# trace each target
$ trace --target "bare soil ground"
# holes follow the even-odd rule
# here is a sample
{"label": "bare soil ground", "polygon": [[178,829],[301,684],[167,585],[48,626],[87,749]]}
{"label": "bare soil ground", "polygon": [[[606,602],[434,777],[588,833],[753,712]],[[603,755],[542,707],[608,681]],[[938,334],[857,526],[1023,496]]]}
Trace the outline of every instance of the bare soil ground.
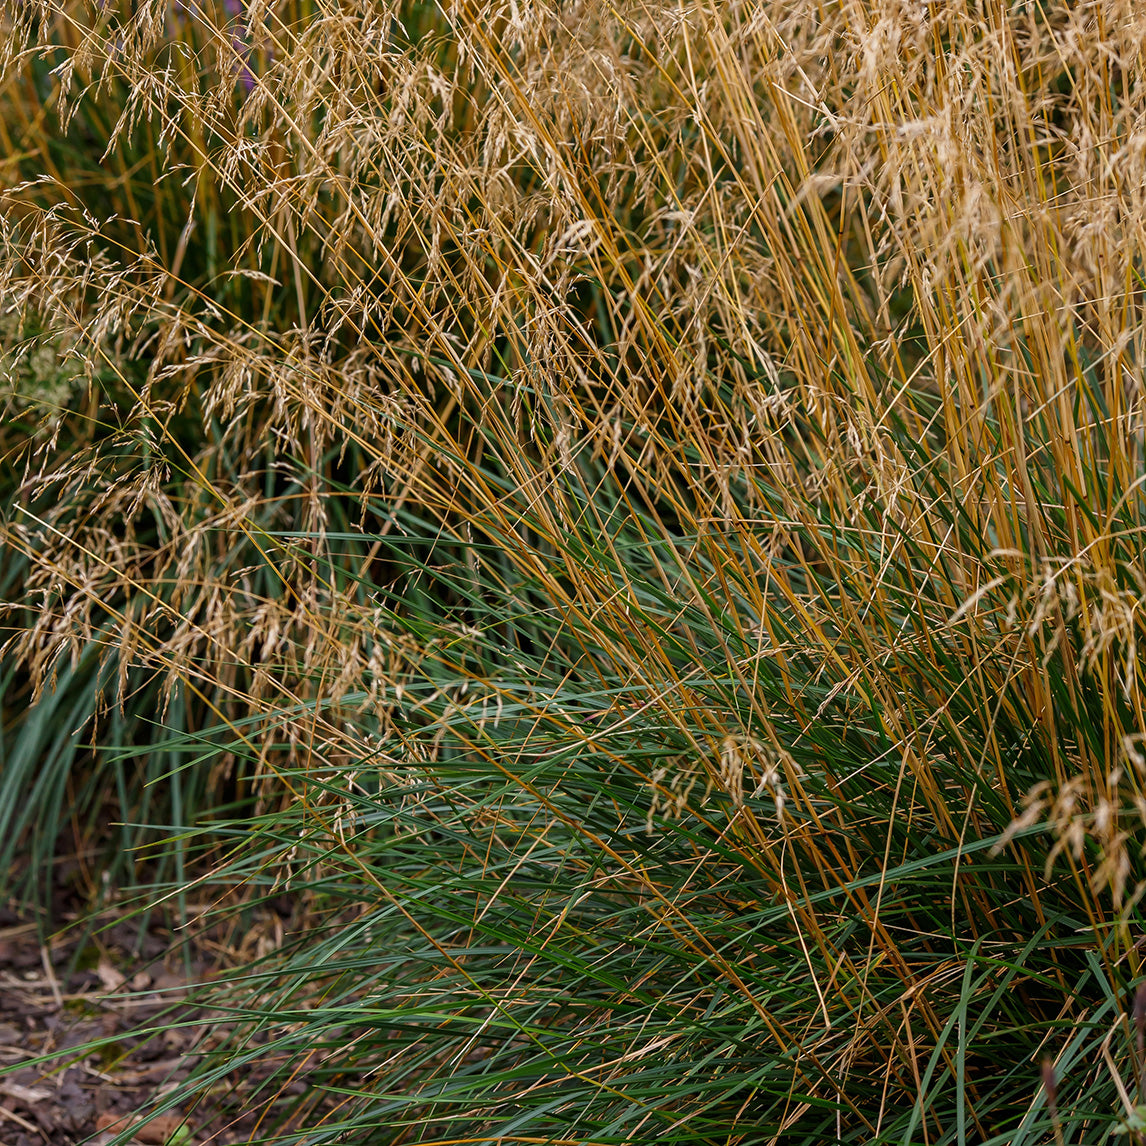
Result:
{"label": "bare soil ground", "polygon": [[[102,1146],[133,1126],[132,1140],[145,1146],[228,1146],[282,1130],[285,1101],[307,1090],[305,1078],[294,1078],[287,1088],[263,1089],[266,1076],[255,1069],[217,1083],[193,1109],[174,1109],[143,1123],[132,1114],[172,1090],[225,1031],[225,1024],[188,1002],[195,988],[220,974],[235,955],[209,936],[187,941],[156,920],[117,919],[111,914],[79,925],[74,912],[72,924],[45,941],[34,923],[0,908],[0,1146],[69,1146],[87,1141]],[[282,922],[270,910],[255,930],[282,931]],[[316,1106],[304,1101],[313,1116]]]}

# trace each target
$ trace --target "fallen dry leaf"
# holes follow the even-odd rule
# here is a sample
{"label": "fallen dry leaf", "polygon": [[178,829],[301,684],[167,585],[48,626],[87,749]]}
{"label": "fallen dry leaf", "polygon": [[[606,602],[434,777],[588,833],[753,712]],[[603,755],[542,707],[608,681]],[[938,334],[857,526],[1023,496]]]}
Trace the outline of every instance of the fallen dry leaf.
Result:
{"label": "fallen dry leaf", "polygon": [[117,1134],[130,1127],[135,1140],[148,1146],[164,1146],[176,1133],[184,1121],[183,1117],[176,1113],[168,1113],[157,1116],[149,1120],[133,1119],[130,1115],[116,1114],[112,1112],[104,1112],[97,1117],[96,1127],[97,1131],[110,1131]]}
{"label": "fallen dry leaf", "polygon": [[119,990],[126,983],[126,977],[122,974],[105,958],[100,958],[97,968],[97,974],[105,990],[110,992]]}
{"label": "fallen dry leaf", "polygon": [[97,1114],[96,1125],[97,1132],[109,1131],[116,1132],[126,1127],[127,1123],[131,1120],[131,1116],[126,1114],[119,1114],[109,1111]]}
{"label": "fallen dry leaf", "polygon": [[51,1097],[51,1092],[41,1088],[26,1087],[12,1082],[0,1082],[0,1094],[12,1098],[25,1105],[34,1109],[36,1105],[47,1100]]}

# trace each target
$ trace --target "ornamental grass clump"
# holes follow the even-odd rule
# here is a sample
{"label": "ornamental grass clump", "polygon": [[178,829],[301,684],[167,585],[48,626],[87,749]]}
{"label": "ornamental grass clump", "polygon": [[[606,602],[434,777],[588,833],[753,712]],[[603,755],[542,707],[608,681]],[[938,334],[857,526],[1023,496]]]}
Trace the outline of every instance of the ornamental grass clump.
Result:
{"label": "ornamental grass clump", "polygon": [[29,900],[54,850],[77,838],[115,853],[86,871],[92,890],[172,904],[206,924],[272,896],[296,896],[302,920],[205,992],[202,1004],[233,1017],[168,1104],[190,1101],[259,1058],[265,1135],[292,1142],[1024,1143],[1097,1140],[1137,1119],[1146,749],[1141,675],[1146,201],[1146,13],[1128,0],[654,4],[278,2],[175,4],[43,0],[4,6],[2,304],[9,327],[68,351],[70,390],[55,389],[51,434],[19,418],[4,427],[5,733],[0,829]]}

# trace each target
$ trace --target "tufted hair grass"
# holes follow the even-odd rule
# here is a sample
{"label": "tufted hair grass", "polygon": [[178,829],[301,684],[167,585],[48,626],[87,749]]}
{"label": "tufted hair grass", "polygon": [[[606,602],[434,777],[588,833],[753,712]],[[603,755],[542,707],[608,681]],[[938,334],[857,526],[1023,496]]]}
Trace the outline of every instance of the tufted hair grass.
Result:
{"label": "tufted hair grass", "polygon": [[[234,973],[204,992],[204,1022],[232,1016],[170,1104],[191,1100],[257,1057],[274,1068],[263,1092],[266,1136],[295,1143],[1016,1143],[1096,1141],[1137,1116],[1146,748],[1138,633],[1143,624],[1143,252],[1146,247],[1146,13],[1129,0],[1046,5],[1030,0],[759,0],[727,3],[481,2],[6,0],[0,114],[6,187],[0,224],[6,662],[0,869],[22,856],[11,893],[34,903],[54,851],[78,839],[110,851],[84,874],[90,892],[169,903],[207,923],[286,893],[300,902],[299,930],[234,956]],[[296,1071],[312,1085],[284,1098]]]}

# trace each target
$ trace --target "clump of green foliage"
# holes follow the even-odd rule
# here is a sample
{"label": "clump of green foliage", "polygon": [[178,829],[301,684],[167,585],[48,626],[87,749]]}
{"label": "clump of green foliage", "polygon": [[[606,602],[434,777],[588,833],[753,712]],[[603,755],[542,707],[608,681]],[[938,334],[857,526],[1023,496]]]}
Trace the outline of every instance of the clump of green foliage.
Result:
{"label": "clump of green foliage", "polygon": [[[1146,246],[1146,14],[1127,0],[1044,6],[1020,0],[597,4],[273,0],[245,5],[45,1],[6,5],[0,120],[8,181],[0,242],[0,306],[81,363],[85,385],[55,399],[51,437],[4,429],[12,508],[4,525],[8,676],[0,839],[34,844],[19,893],[30,897],[64,828],[117,849],[112,885],[143,880],[145,898],[212,894],[206,919],[285,893],[305,907],[305,925],[253,952],[205,1001],[235,1016],[174,1103],[259,1056],[273,1065],[265,1128],[285,1142],[747,1143],[1088,1142],[1134,1124],[1141,1058],[1131,1007],[1141,969],[1146,717],[1137,636],[1143,624],[1143,251]],[[283,1105],[279,1086],[305,1068],[314,1088]]]}

